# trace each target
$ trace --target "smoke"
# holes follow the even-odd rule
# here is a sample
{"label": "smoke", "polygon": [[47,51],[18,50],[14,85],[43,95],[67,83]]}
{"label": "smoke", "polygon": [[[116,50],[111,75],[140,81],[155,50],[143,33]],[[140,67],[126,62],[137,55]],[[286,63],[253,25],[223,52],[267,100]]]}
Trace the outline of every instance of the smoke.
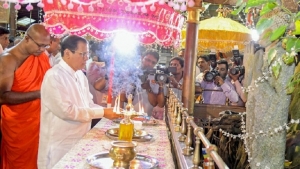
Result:
{"label": "smoke", "polygon": [[[107,41],[104,45],[103,43],[101,49],[96,51],[97,56],[100,56],[101,61],[105,62],[106,68],[106,75],[108,79],[112,78],[113,82],[112,89],[113,98],[117,96],[122,92],[126,92],[127,95],[133,93],[137,88],[141,88],[141,83],[140,76],[144,73],[140,68],[141,61],[141,57],[139,53],[139,47],[138,45],[129,52],[124,52],[115,47],[113,47],[111,41]],[[111,78],[111,72],[113,72],[113,76]]]}

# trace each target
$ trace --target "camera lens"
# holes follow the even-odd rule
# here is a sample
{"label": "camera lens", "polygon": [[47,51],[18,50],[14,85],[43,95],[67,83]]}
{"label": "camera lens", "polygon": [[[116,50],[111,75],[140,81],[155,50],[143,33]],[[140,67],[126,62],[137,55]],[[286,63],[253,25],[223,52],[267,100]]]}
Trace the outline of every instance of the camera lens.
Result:
{"label": "camera lens", "polygon": [[235,75],[239,73],[239,69],[236,67],[230,69],[230,73],[233,75]]}
{"label": "camera lens", "polygon": [[205,80],[209,82],[212,82],[214,78],[214,74],[210,72],[207,72],[205,75]]}
{"label": "camera lens", "polygon": [[164,74],[156,74],[155,76],[155,80],[158,82],[166,83],[168,78],[168,76]]}

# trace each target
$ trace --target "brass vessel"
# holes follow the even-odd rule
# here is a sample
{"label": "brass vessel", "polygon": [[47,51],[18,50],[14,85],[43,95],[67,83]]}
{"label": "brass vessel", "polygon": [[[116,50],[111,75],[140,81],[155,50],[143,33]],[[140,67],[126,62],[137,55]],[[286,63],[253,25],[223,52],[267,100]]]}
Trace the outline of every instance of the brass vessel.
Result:
{"label": "brass vessel", "polygon": [[121,141],[114,141],[111,143],[112,147],[109,152],[110,159],[111,158],[112,158],[114,162],[113,163],[113,167],[122,168],[128,169],[130,165],[130,161],[134,159],[136,155],[136,149],[135,151],[136,144],[135,142]]}

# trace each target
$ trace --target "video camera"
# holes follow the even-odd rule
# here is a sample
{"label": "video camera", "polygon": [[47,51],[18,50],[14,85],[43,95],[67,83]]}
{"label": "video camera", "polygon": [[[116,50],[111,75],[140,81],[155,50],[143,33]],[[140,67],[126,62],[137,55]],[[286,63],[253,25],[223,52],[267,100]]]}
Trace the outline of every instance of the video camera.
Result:
{"label": "video camera", "polygon": [[212,82],[214,80],[216,76],[220,76],[219,72],[216,70],[212,70],[210,71],[206,73],[205,72],[204,79],[204,80],[208,82]]}
{"label": "video camera", "polygon": [[245,73],[245,67],[241,65],[237,65],[239,66],[235,66],[229,69],[230,73],[230,74],[235,75],[237,75],[239,72],[241,76],[242,75]]}
{"label": "video camera", "polygon": [[169,79],[170,73],[174,73],[178,70],[177,69],[176,67],[166,67],[159,65],[157,67],[153,69],[149,69],[145,70],[144,71],[143,75],[140,76],[141,82],[143,83],[147,81],[148,77],[148,75],[154,75],[154,78],[156,82],[161,83],[169,83]]}
{"label": "video camera", "polygon": [[233,56],[232,61],[234,62],[235,66],[229,69],[229,71],[232,75],[236,75],[236,74],[240,73],[240,75],[243,75],[245,72],[245,67],[242,65],[243,63],[242,64],[243,60],[243,55],[240,54],[238,49],[235,47],[236,48],[232,50]]}

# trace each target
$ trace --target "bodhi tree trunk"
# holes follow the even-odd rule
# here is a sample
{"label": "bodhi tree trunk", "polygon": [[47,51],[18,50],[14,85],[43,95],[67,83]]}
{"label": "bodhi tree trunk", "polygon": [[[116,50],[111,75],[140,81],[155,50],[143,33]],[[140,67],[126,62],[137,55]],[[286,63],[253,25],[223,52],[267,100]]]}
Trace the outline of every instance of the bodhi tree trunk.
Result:
{"label": "bodhi tree trunk", "polygon": [[245,59],[250,63],[245,65],[248,72],[252,70],[251,77],[247,76],[246,78],[250,84],[251,88],[248,94],[248,100],[246,106],[247,113],[246,130],[248,136],[245,140],[246,152],[248,147],[248,161],[249,159],[251,168],[272,169],[279,169],[284,167],[286,133],[284,125],[287,123],[289,104],[290,104],[290,95],[287,95],[285,90],[289,80],[293,74],[294,66],[289,66],[281,63],[281,70],[277,79],[275,78],[272,72],[270,73],[271,67],[268,62],[268,52],[272,49],[276,49],[276,55],[274,59],[276,61],[280,60],[285,51],[281,46],[280,42],[274,43],[276,44],[269,45],[264,53],[261,49],[255,54],[245,56]]}

